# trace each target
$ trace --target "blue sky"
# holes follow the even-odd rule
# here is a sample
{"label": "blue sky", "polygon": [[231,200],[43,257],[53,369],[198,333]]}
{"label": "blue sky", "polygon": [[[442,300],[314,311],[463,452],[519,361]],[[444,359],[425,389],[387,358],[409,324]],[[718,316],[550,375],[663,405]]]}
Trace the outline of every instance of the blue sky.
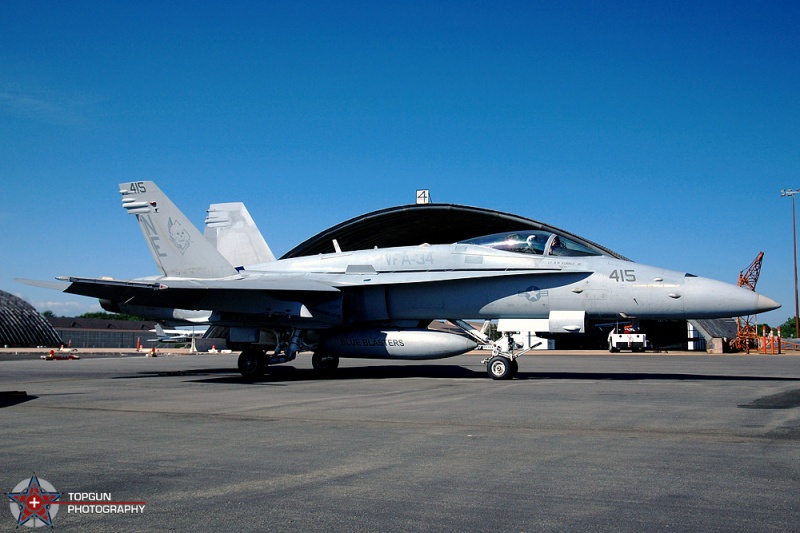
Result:
{"label": "blue sky", "polygon": [[211,202],[244,201],[277,255],[336,223],[373,210],[413,202],[416,188],[430,188],[434,201],[466,204],[511,212],[558,226],[600,243],[636,261],[732,282],[760,251],[766,252],[759,290],[785,306],[760,318],[776,325],[794,314],[791,201],[778,195],[781,188],[800,188],[800,4],[793,2],[555,2],[61,2],[6,0],[0,13],[0,177],[2,183],[0,289],[24,297],[38,308],[68,315],[98,309],[95,301],[18,284],[15,276],[49,280],[59,275],[135,277],[158,273],[134,220],[121,209],[118,182],[153,179],[199,227]]}

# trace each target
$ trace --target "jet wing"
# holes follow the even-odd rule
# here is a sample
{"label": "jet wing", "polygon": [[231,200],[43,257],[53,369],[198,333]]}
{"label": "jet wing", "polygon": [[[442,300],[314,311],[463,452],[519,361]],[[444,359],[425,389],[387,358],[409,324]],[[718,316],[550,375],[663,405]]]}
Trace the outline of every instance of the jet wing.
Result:
{"label": "jet wing", "polygon": [[311,304],[337,296],[340,291],[331,285],[314,280],[282,276],[275,276],[270,278],[248,279],[170,279],[148,281],[74,277],[58,278],[70,282],[64,292],[135,305],[199,310],[210,309],[217,311],[246,312],[264,312],[278,301],[294,301]]}

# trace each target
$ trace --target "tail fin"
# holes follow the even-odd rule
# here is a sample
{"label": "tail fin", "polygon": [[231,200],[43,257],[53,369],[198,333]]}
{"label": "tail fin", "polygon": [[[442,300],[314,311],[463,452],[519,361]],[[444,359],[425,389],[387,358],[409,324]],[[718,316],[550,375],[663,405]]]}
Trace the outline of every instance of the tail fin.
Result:
{"label": "tail fin", "polygon": [[156,263],[163,274],[167,276],[180,277],[214,278],[236,275],[237,271],[203,236],[157,186],[151,181],[120,183],[120,192],[123,196],[122,205],[130,214],[135,214]]}
{"label": "tail fin", "polygon": [[243,202],[213,204],[208,208],[204,236],[234,266],[252,265],[274,261],[275,257],[257,227]]}

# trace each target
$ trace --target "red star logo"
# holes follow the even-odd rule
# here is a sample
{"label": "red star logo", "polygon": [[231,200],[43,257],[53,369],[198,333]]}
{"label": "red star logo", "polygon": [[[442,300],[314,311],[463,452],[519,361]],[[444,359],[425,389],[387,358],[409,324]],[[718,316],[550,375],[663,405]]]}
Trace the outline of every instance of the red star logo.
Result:
{"label": "red star logo", "polygon": [[30,520],[39,520],[46,525],[52,526],[52,519],[50,513],[50,505],[59,499],[61,494],[58,492],[50,492],[42,488],[37,477],[34,475],[30,480],[27,488],[19,492],[7,494],[9,498],[19,506],[18,526],[26,524]]}

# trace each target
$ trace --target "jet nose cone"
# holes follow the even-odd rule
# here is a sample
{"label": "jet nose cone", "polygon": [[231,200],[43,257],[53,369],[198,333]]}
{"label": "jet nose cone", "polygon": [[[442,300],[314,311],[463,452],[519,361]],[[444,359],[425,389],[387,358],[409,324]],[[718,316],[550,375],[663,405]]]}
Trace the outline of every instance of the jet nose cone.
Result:
{"label": "jet nose cone", "polygon": [[684,305],[686,318],[721,318],[752,315],[769,311],[779,308],[780,304],[769,298],[742,287],[701,277],[687,277],[684,282]]}
{"label": "jet nose cone", "polygon": [[757,303],[757,313],[767,312],[781,307],[781,304],[763,295],[759,295]]}

